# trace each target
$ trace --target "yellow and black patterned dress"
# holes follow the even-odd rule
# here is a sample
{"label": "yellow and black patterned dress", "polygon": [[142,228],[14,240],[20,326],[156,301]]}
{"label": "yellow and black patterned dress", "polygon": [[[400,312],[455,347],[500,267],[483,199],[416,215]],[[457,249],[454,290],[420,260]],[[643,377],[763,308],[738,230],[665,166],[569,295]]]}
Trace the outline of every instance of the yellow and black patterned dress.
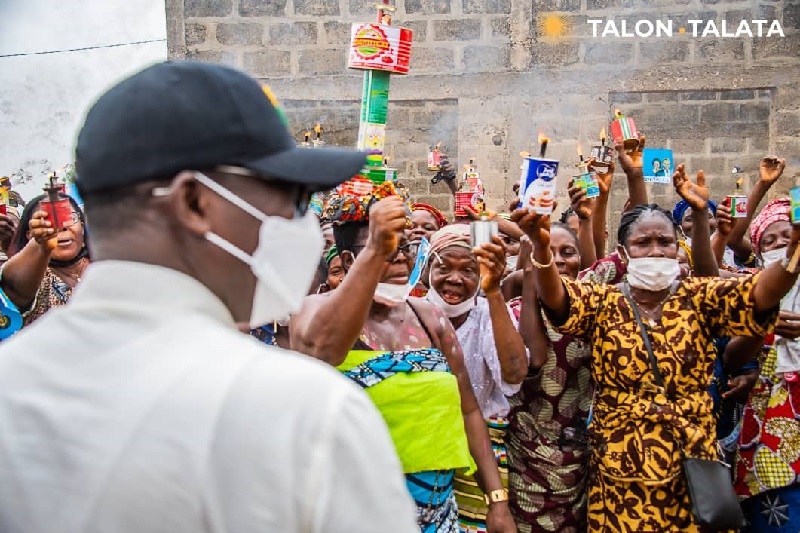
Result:
{"label": "yellow and black patterned dress", "polygon": [[756,277],[740,280],[693,278],[685,279],[664,304],[661,319],[649,325],[650,339],[668,394],[658,389],[634,314],[617,286],[563,280],[572,302],[568,321],[556,329],[566,334],[587,339],[592,345],[592,377],[597,387],[593,421],[590,428],[591,455],[588,506],[589,532],[631,532],[700,531],[693,522],[689,497],[681,469],[683,452],[692,457],[712,458],[715,450],[715,421],[712,414],[712,400],[707,391],[712,376],[716,354],[712,340],[717,337],[765,335],[772,329],[778,310],[755,317],[752,291]]}

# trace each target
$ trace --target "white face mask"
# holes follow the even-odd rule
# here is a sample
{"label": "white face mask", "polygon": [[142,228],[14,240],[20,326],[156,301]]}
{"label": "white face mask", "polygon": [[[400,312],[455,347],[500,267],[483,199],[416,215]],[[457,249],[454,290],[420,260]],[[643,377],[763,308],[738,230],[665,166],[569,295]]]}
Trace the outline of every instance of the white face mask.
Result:
{"label": "white face mask", "polygon": [[765,268],[770,266],[783,260],[786,256],[786,246],[781,248],[775,249],[762,253],[761,256],[762,262]]}
{"label": "white face mask", "polygon": [[[471,311],[476,305],[476,299],[477,295],[480,290],[479,284],[475,294],[458,304],[448,304],[435,289],[432,280],[432,274],[433,266],[429,273],[429,289],[426,298],[427,300],[441,309],[448,318],[453,318],[461,316]],[[439,262],[443,261],[435,254]]]}
{"label": "white face mask", "polygon": [[378,283],[374,294],[374,298],[385,303],[398,304],[405,302],[420,280],[423,269],[427,260],[427,256],[430,245],[428,239],[423,236],[418,247],[415,261],[415,265],[409,277],[409,281],[405,284]]}
{"label": "white face mask", "polygon": [[304,216],[291,219],[266,215],[244,200],[201,173],[195,172],[195,179],[244,211],[261,221],[258,244],[251,256],[213,232],[208,232],[205,236],[208,241],[249,265],[257,279],[249,323],[252,329],[277,320],[285,321],[290,314],[299,310],[319,263],[324,244],[324,240],[315,215],[311,210]]}
{"label": "white face mask", "polygon": [[676,258],[654,257],[631,258],[626,250],[625,254],[628,258],[627,273],[627,281],[633,287],[645,290],[656,291],[660,291],[669,288],[674,281],[679,277],[681,272],[679,263]]}

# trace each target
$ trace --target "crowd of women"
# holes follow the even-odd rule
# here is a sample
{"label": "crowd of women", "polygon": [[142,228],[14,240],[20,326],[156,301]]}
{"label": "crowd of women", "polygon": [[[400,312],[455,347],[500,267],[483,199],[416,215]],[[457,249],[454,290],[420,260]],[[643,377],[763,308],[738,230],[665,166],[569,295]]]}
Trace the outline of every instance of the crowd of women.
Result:
{"label": "crowd of women", "polygon": [[[800,531],[800,298],[795,251],[800,231],[791,224],[789,199],[780,197],[760,206],[785,169],[783,159],[763,158],[748,199],[746,218],[732,218],[729,201],[712,202],[701,170],[693,180],[680,165],[672,179],[681,201],[670,210],[648,203],[642,171],[641,148],[627,151],[617,147],[617,160],[625,174],[629,199],[621,219],[613,253],[608,253],[607,217],[614,168],[597,168],[601,197],[589,200],[581,187],[569,187],[570,204],[558,221],[512,206],[507,213],[492,213],[500,232],[480,247],[471,246],[469,222],[479,214],[451,221],[435,207],[413,202],[400,183],[386,182],[364,197],[337,190],[314,199],[327,246],[303,307],[297,314],[248,332],[266,343],[288,347],[334,366],[366,392],[384,417],[402,464],[422,532],[643,531],[709,531],[700,524],[681,464],[684,458],[716,459],[720,445],[731,466],[731,481],[744,513],[743,532]],[[19,214],[0,215],[0,246],[9,258],[0,269],[0,288],[22,313],[26,327],[52,307],[65,304],[92,258],[83,213],[74,199],[72,221],[54,237],[45,231],[41,197],[36,197]],[[422,275],[411,284],[415,268]]]}

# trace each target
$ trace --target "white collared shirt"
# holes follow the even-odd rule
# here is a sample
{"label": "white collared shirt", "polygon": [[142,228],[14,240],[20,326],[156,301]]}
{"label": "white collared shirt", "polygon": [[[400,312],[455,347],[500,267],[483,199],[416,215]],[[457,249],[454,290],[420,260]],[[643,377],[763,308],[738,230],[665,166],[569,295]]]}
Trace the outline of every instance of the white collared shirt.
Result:
{"label": "white collared shirt", "polygon": [[412,503],[386,425],[368,397],[333,368],[305,356],[263,344],[237,331],[229,311],[215,295],[193,278],[167,268],[131,262],[107,261],[91,264],[68,306],[53,310],[0,347],[0,530],[4,533],[167,533],[418,532]]}

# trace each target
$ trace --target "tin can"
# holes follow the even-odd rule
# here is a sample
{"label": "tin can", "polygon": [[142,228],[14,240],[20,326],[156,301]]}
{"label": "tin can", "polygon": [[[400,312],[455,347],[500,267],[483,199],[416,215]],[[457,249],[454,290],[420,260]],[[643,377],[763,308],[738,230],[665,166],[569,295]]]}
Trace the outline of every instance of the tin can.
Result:
{"label": "tin can", "polygon": [[483,210],[484,205],[482,196],[479,192],[469,191],[460,191],[455,193],[455,207],[454,214],[458,217],[466,217],[467,214],[463,207],[470,207],[471,209],[479,212]]}
{"label": "tin can", "polygon": [[747,215],[747,198],[743,195],[734,194],[728,196],[729,201],[730,205],[731,215],[734,218],[745,218]]}
{"label": "tin can", "polygon": [[479,247],[487,243],[491,243],[494,235],[498,234],[499,230],[498,222],[495,220],[491,220],[483,216],[481,220],[470,222],[470,231],[471,247]]}
{"label": "tin can", "polygon": [[427,153],[428,157],[427,168],[429,171],[438,172],[441,168],[441,159],[442,155],[441,150],[435,149]]}
{"label": "tin can", "polygon": [[790,190],[790,219],[793,224],[800,224],[800,187],[795,187]]}
{"label": "tin can", "polygon": [[595,198],[600,196],[600,190],[596,173],[594,172],[587,172],[573,177],[573,184],[582,188],[586,193],[586,198],[589,199]]}
{"label": "tin can", "polygon": [[603,145],[599,146],[593,146],[591,150],[591,156],[595,161],[595,166],[600,167],[609,167],[612,162],[612,151],[610,147]]}
{"label": "tin can", "polygon": [[613,121],[610,126],[612,136],[615,142],[619,143],[621,142],[626,150],[631,150],[636,148],[639,143],[639,134],[633,119],[628,117],[622,117]]}
{"label": "tin can", "polygon": [[53,224],[53,228],[58,230],[72,225],[72,216],[73,212],[70,200],[63,198],[53,202],[45,200],[41,202],[41,209],[47,213],[47,219]]}
{"label": "tin can", "polygon": [[524,158],[520,183],[520,207],[531,209],[540,214],[553,214],[553,204],[556,194],[556,178],[559,164],[557,160],[529,157]]}

